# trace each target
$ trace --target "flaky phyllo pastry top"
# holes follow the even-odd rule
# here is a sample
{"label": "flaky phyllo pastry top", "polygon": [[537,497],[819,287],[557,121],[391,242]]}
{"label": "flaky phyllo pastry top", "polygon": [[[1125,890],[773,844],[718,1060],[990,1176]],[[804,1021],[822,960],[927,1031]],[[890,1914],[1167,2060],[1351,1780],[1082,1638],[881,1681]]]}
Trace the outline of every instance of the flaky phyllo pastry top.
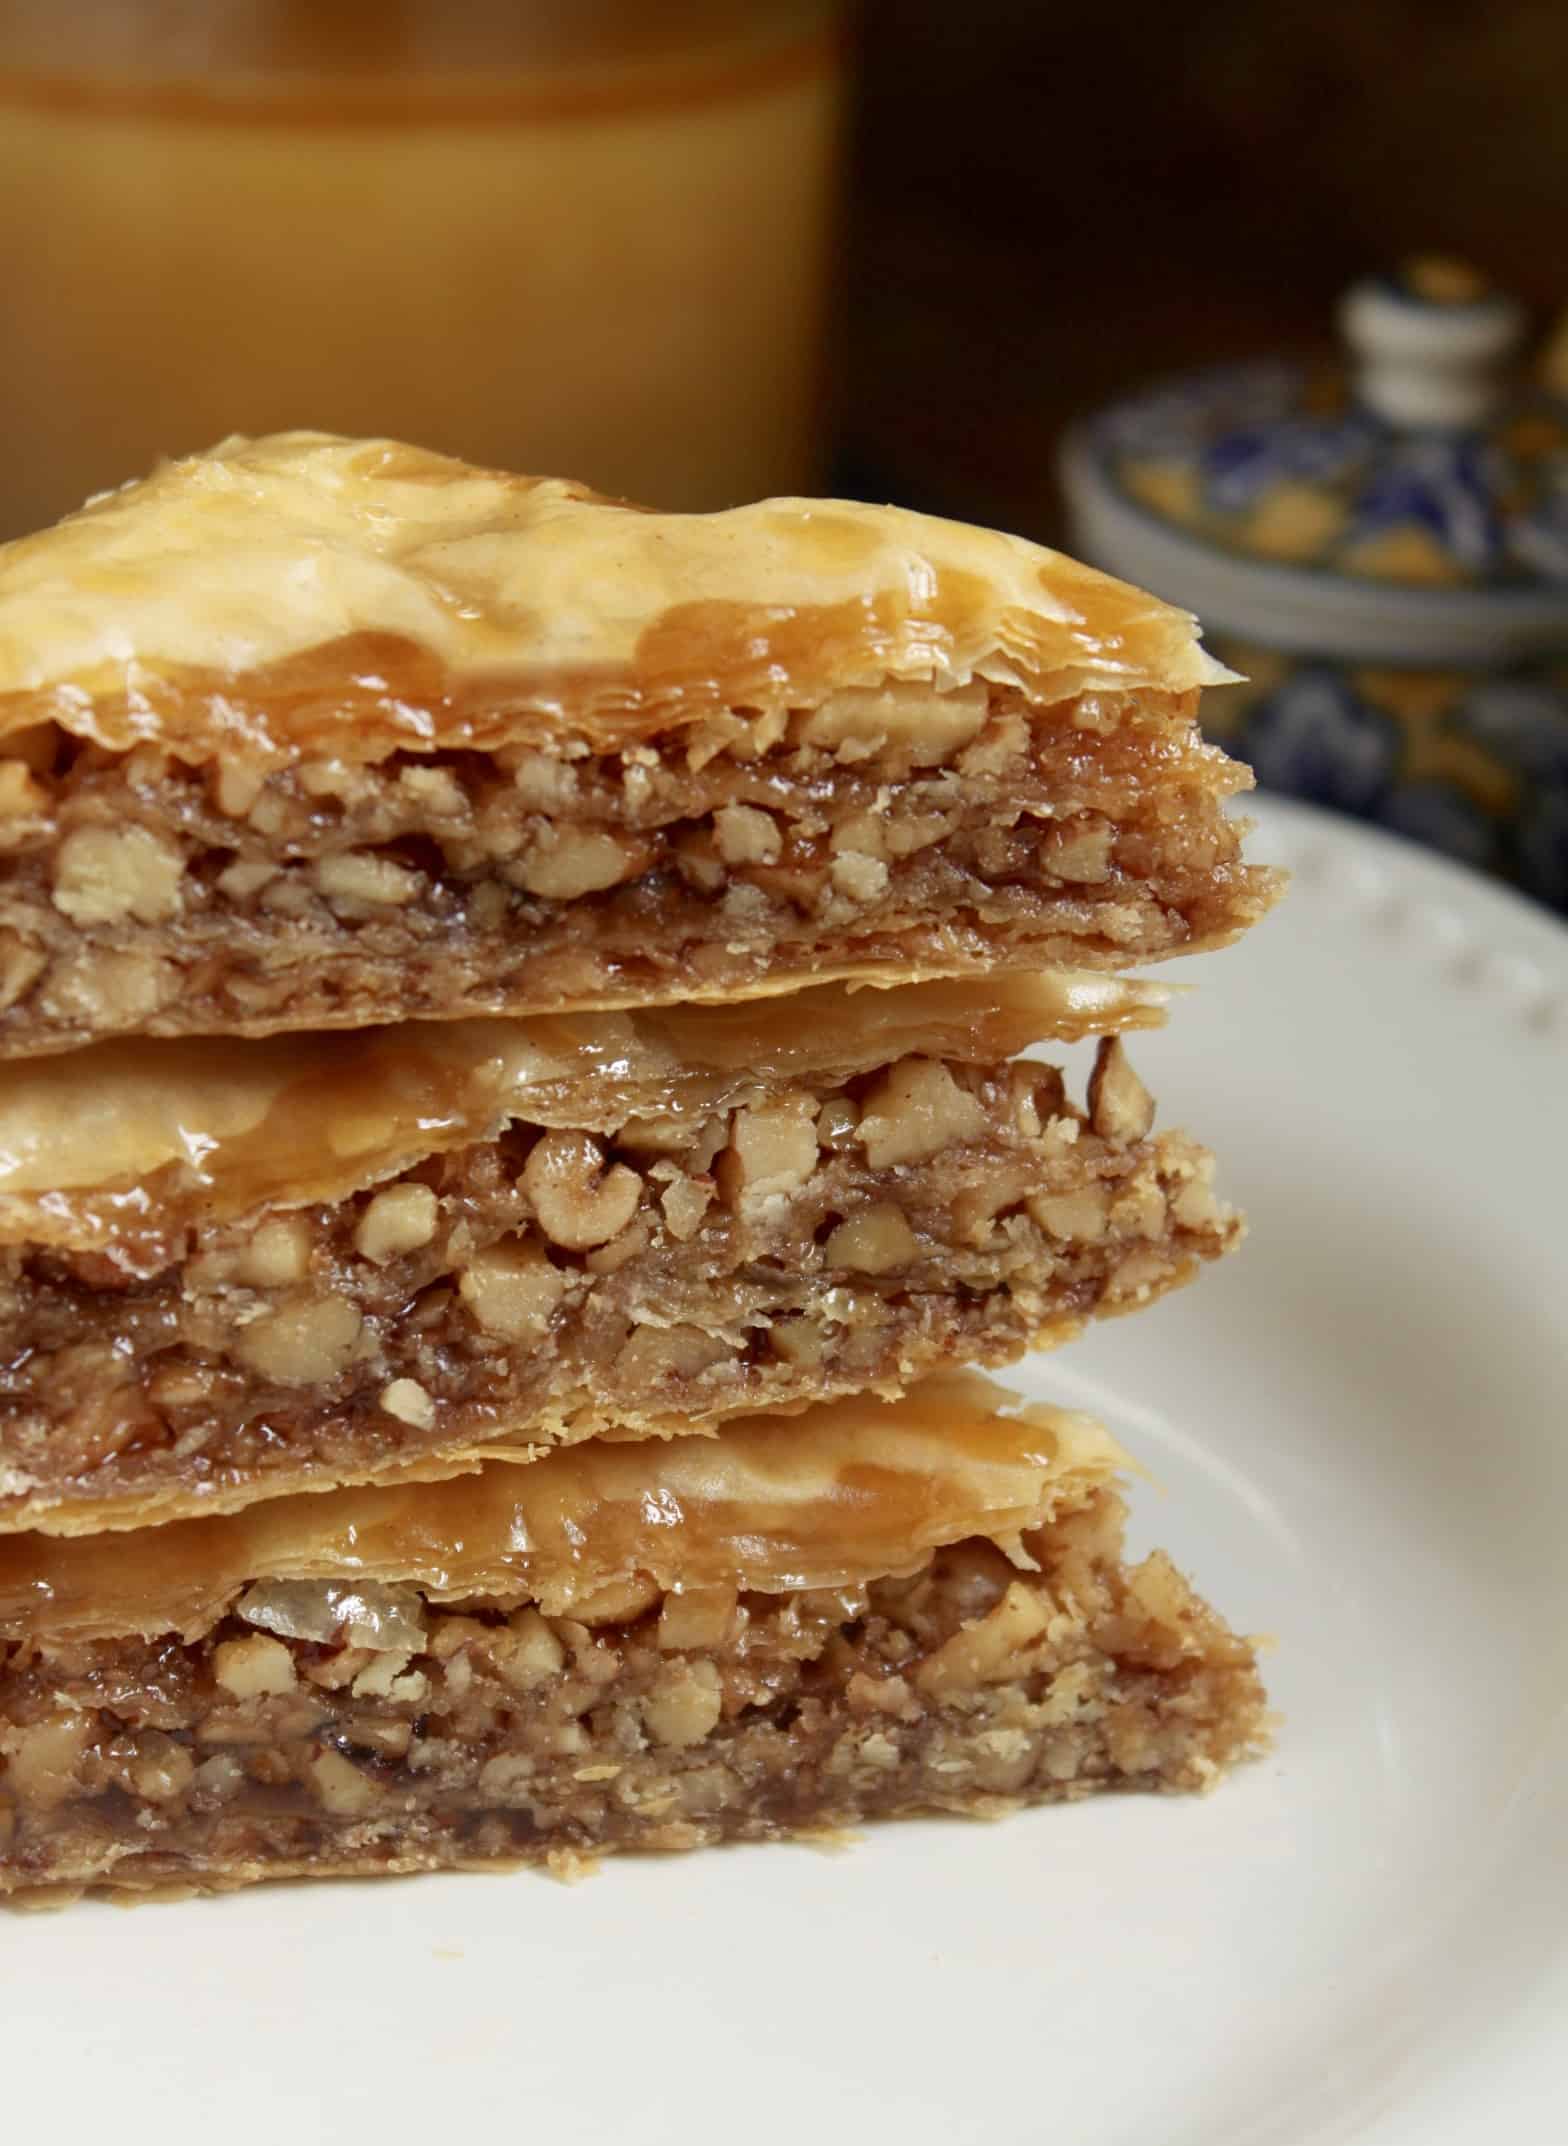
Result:
{"label": "flaky phyllo pastry top", "polygon": [[614,1135],[631,1119],[663,1113],[692,1125],[795,1082],[831,1087],[906,1057],[1004,1060],[1043,1039],[1158,1025],[1167,995],[1157,986],[1115,978],[1051,972],[861,992],[830,984],[787,999],[524,1019],[431,1023],[290,1038],[132,1039],[99,1044],[55,1060],[0,1063],[0,1243],[111,1251],[121,1272],[153,1272],[173,1259],[193,1223],[237,1220],[266,1206],[340,1200],[427,1159],[494,1136],[517,1119]]}
{"label": "flaky phyllo pastry top", "polygon": [[95,500],[61,524],[0,551],[0,736],[45,720],[114,751],[152,740],[188,762],[237,753],[269,765],[316,750],[368,762],[390,753],[581,737],[595,749],[722,716],[744,730],[780,707],[812,707],[834,692],[911,680],[951,688],[984,678],[1046,702],[1093,690],[1186,692],[1224,677],[1184,613],[1026,540],[906,511],[842,501],[779,498],[710,515],[664,515],[606,499],[575,483],[486,472],[410,446],[303,432],[225,444]]}
{"label": "flaky phyllo pastry top", "polygon": [[0,1543],[0,1616],[7,1631],[70,1637],[205,1631],[259,1576],[280,1584],[248,1605],[257,1622],[289,1633],[323,1580],[374,1603],[381,1588],[412,1584],[433,1600],[525,1592],[556,1613],[573,1614],[640,1580],[676,1590],[723,1585],[764,1590],[840,1586],[921,1563],[934,1546],[976,1533],[1007,1539],[1083,1502],[1126,1465],[1118,1446],[1096,1422],[1075,1412],[1019,1404],[977,1375],[949,1373],[894,1403],[865,1395],[788,1416],[760,1416],[655,1448],[593,1441],[521,1466],[503,1457],[462,1478],[273,1500],[239,1514],[66,1542],[20,1534]]}
{"label": "flaky phyllo pastry top", "polygon": [[706,515],[667,515],[604,499],[573,483],[482,471],[411,447],[301,434],[227,445],[98,499],[51,530],[0,548],[0,1058],[47,1055],[113,1035],[248,1035],[757,998],[839,978],[878,985],[1048,967],[1118,971],[1233,939],[1273,901],[1275,876],[1246,862],[1225,802],[1251,780],[1198,730],[1199,688],[1222,677],[1185,614],[1024,540],[891,508],[785,498]]}

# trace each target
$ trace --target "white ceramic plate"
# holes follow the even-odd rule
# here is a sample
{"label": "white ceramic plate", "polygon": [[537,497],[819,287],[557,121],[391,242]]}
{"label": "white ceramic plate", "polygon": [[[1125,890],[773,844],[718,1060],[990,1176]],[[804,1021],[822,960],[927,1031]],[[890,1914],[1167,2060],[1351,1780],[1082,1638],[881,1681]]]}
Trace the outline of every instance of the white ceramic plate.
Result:
{"label": "white ceramic plate", "polygon": [[743,2146],[1002,2140],[1068,2146],[1557,2146],[1568,2134],[1568,1446],[1561,1337],[1568,1287],[1568,933],[1507,895],[1391,840],[1274,803],[1260,808],[1260,850],[1296,868],[1287,905],[1242,947],[1166,974],[1200,985],[1166,1034],[1135,1049],[1165,1109],[1212,1141],[1255,1226],[1242,1256],[1148,1316],[1117,1322],[1027,1373],[1029,1389],[1100,1409],[1166,1488],[1140,1497],[1140,1538],[1165,1542],[1237,1624],[1277,1635],[1270,1682],[1286,1718],[1277,1753],[1203,1801],[1128,1799],[1034,1813],[993,1828],[933,1823],[882,1830],[844,1856],[778,1847],[615,1864],[573,1890],[528,1874],[287,1888],[129,1913],[98,1905],[0,1924],[0,2026],[7,2136],[157,2143],[215,2134],[229,2146],[483,2139]]}

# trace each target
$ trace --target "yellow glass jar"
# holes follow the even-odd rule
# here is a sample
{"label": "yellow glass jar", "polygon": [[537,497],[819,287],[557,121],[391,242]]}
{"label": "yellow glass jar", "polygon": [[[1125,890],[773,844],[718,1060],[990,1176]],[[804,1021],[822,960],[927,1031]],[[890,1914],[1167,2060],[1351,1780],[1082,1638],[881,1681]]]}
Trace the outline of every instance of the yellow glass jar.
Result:
{"label": "yellow glass jar", "polygon": [[226,434],[305,426],[408,438],[488,464],[571,475],[663,506],[704,507],[811,485],[819,473],[820,359],[843,49],[829,0],[307,0],[23,0],[0,16],[0,284],[7,305],[0,371],[7,437],[0,473],[0,528],[33,527],[169,454],[202,448]]}

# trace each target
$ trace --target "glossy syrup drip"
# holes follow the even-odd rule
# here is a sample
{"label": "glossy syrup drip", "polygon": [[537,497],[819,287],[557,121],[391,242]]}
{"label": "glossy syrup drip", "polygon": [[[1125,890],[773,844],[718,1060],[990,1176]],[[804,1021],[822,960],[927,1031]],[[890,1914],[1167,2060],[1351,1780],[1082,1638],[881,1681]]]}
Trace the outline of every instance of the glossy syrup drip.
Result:
{"label": "glossy syrup drip", "polygon": [[978,677],[1019,686],[1040,703],[1093,691],[1186,693],[1225,674],[1204,657],[1187,616],[1077,563],[1018,539],[892,508],[787,497],[707,515],[657,515],[606,501],[569,482],[507,477],[391,442],[300,433],[227,444],[98,500],[54,528],[0,549],[0,734],[48,719],[114,750],[152,739],[185,759],[224,755],[272,766],[314,749],[370,762],[398,749],[489,748],[520,739],[580,738],[603,751],[731,709],[811,708],[835,691],[897,679],[943,688]]}
{"label": "glossy syrup drip", "polygon": [[639,1577],[666,1589],[724,1585],[762,1591],[853,1584],[917,1564],[934,1546],[976,1534],[1007,1538],[1082,1500],[1118,1472],[1122,1458],[1107,1434],[1086,1417],[1042,1408],[1002,1414],[1011,1397],[973,1373],[934,1378],[896,1403],[861,1396],[788,1417],[745,1418],[710,1438],[686,1437],[662,1445],[583,1443],[527,1464],[491,1459],[476,1474],[430,1483],[291,1496],[237,1514],[89,1538],[53,1539],[19,1534],[0,1541],[0,1637],[200,1633],[256,1579],[409,1582],[441,1600],[488,1594],[530,1595],[556,1614]]}
{"label": "glossy syrup drip", "polygon": [[1061,973],[859,990],[829,984],[787,997],[587,1015],[406,1024],[391,1029],[257,1039],[140,1039],[102,1043],[60,1059],[0,1063],[0,1242],[39,1242],[155,1260],[190,1222],[231,1218],[266,1205],[335,1200],[433,1154],[491,1136],[511,1118],[608,1132],[635,1114],[712,1112],[742,1089],[808,1079],[836,1083],[911,1053],[977,1062],[1003,1061],[1043,1037],[1149,1024],[1160,1019],[1164,995],[1156,986]]}

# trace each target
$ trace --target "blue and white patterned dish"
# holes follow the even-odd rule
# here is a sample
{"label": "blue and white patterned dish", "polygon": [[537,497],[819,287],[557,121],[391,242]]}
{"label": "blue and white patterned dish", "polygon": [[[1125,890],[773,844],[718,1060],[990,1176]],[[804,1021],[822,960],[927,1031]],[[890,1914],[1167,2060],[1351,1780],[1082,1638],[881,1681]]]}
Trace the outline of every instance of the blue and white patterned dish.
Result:
{"label": "blue and white patterned dish", "polygon": [[1247,680],[1206,697],[1205,723],[1274,787],[1371,819],[1512,880],[1568,910],[1568,403],[1505,378],[1523,327],[1517,308],[1444,265],[1357,287],[1342,309],[1351,366],[1269,361],[1227,366],[1159,386],[1092,419],[1069,436],[1062,461],[1075,547],[1099,564],[1197,612],[1215,653]]}

